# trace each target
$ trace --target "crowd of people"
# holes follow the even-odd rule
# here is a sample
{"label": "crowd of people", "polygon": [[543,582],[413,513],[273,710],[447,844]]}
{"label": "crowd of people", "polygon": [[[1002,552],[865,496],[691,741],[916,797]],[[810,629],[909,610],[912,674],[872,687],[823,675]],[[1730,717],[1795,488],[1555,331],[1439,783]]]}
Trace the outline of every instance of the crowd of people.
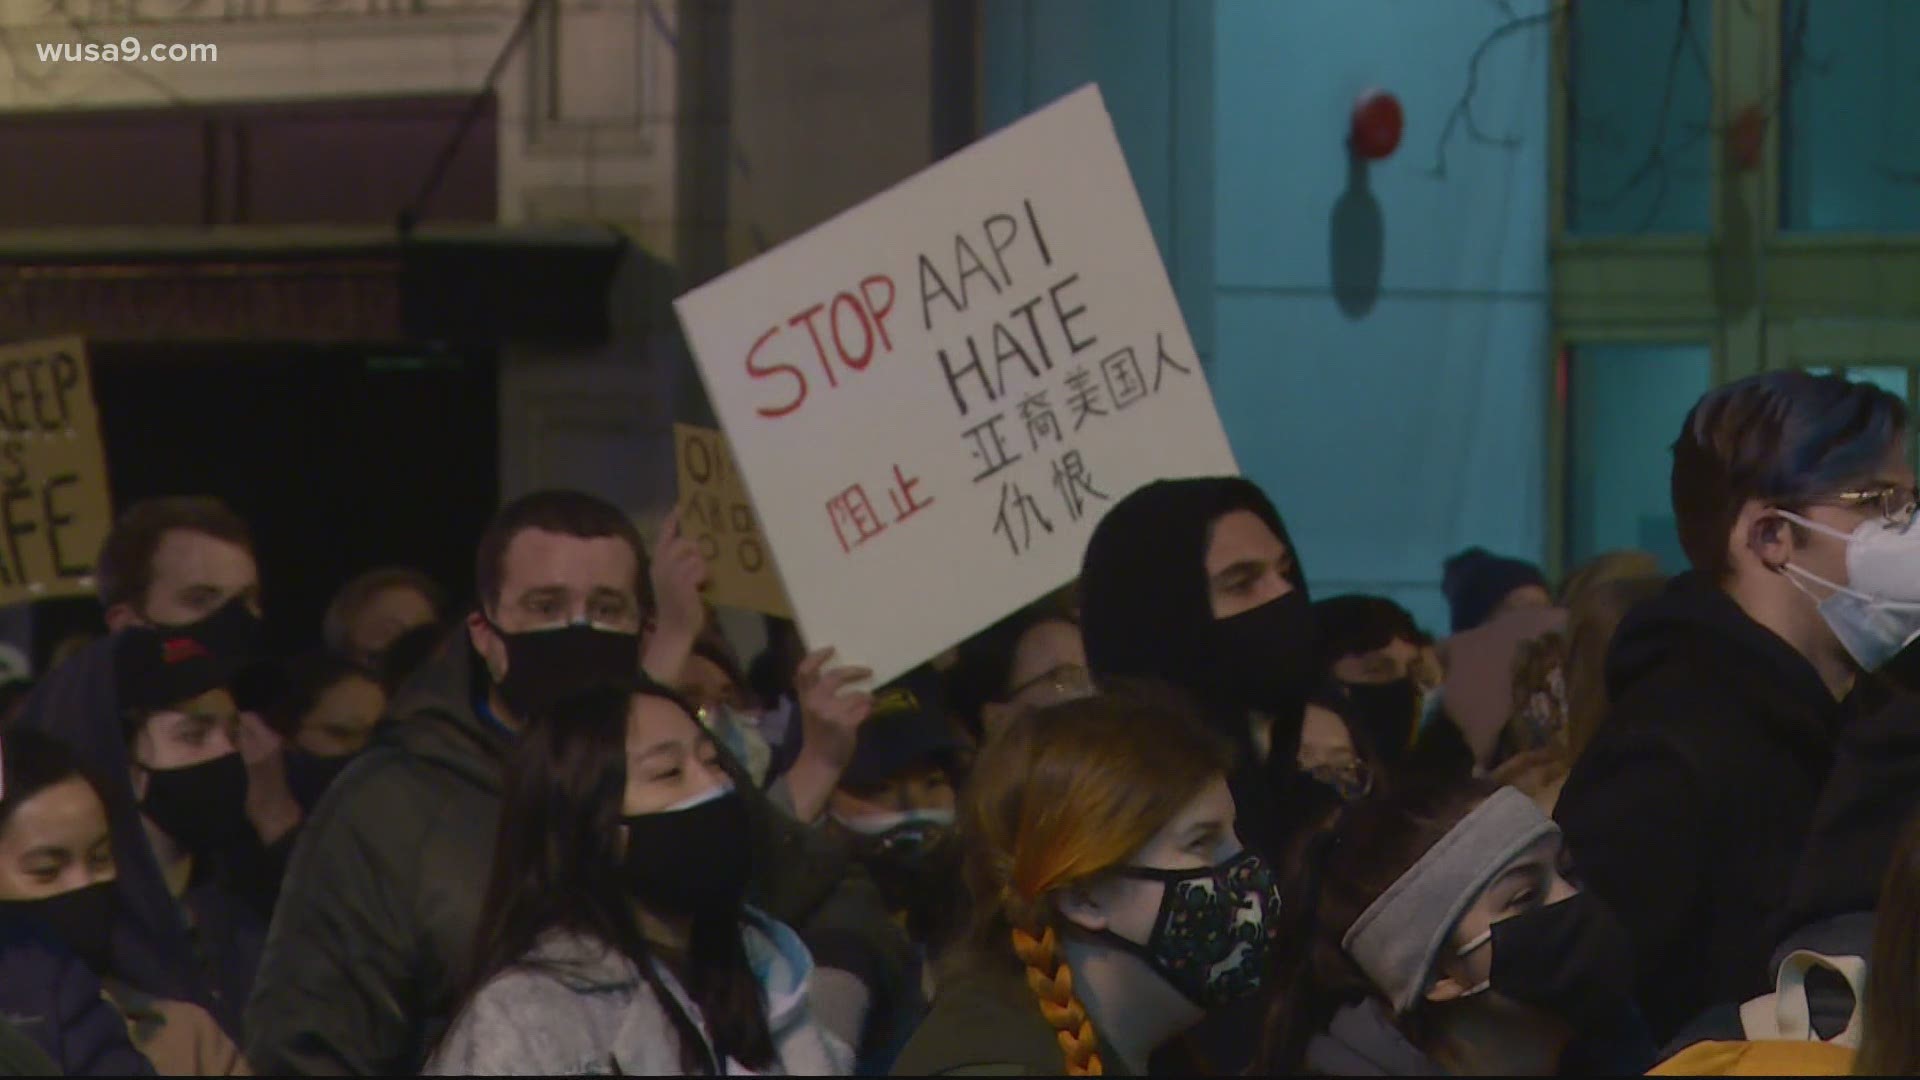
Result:
{"label": "crowd of people", "polygon": [[511,501],[480,535],[467,603],[407,568],[379,568],[341,587],[310,656],[272,657],[261,648],[262,588],[247,522],[208,496],[150,499],[120,515],[95,573],[107,632],[9,696],[0,737],[0,1072],[111,1075],[363,1074],[1266,1075],[1920,1074],[1920,648],[1920,505],[1905,405],[1882,390],[1837,378],[1773,372],[1709,391],[1673,442],[1672,507],[1690,569],[1669,579],[1645,552],[1608,552],[1553,583],[1533,564],[1469,548],[1443,567],[1450,625],[1435,635],[1388,597],[1310,597],[1308,572],[1274,501],[1243,477],[1158,480],[1121,498],[1093,530],[1076,580],[886,686],[771,618],[764,652],[745,662],[702,597],[708,567],[671,517],[652,551],[622,510],[587,492],[544,490]]}

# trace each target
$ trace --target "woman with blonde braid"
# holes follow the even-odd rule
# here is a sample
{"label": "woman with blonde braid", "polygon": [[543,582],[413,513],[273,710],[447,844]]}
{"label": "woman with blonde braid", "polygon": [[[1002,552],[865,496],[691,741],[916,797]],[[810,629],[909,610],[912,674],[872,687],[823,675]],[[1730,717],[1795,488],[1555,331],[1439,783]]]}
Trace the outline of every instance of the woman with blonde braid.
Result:
{"label": "woman with blonde braid", "polygon": [[1234,802],[1227,787],[1231,753],[1186,703],[1161,690],[1136,688],[1058,704],[1023,717],[988,745],[976,765],[961,817],[966,879],[974,910],[970,937],[951,956],[930,1014],[895,1064],[896,1076],[971,1073],[1046,1075],[1141,1074],[1153,1052],[1199,1022],[1208,1012],[1258,992],[1279,931],[1279,898],[1272,871],[1236,838]]}

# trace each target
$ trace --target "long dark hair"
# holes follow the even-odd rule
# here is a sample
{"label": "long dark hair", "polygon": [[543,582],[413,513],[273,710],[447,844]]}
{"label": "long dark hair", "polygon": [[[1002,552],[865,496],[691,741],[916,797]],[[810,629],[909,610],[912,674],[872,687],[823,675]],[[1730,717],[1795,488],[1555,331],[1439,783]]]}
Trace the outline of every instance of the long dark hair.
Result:
{"label": "long dark hair", "polygon": [[[713,1056],[708,1058],[698,1022],[683,1011],[655,968],[655,952],[642,935],[637,902],[622,873],[622,802],[626,784],[626,739],[633,689],[608,685],[570,698],[527,726],[509,769],[493,867],[474,951],[474,963],[461,1008],[492,978],[512,969],[542,966],[530,957],[543,933],[561,929],[602,942],[630,960],[669,1018],[679,1037],[681,1069],[688,1074],[715,1074],[729,1057],[752,1069],[764,1069],[776,1060],[759,982],[749,964],[741,934],[742,910],[705,911],[695,917],[685,961],[673,966],[713,1037]],[[638,692],[675,702],[696,724],[684,702],[663,688],[649,685]]]}
{"label": "long dark hair", "polygon": [[[1343,810],[1330,827],[1312,837],[1282,909],[1293,913],[1294,924],[1285,936],[1271,984],[1275,989],[1260,1072],[1271,1075],[1295,1075],[1304,1067],[1308,1041],[1326,1030],[1340,1008],[1380,994],[1342,947],[1342,939],[1362,913],[1499,786],[1487,780],[1443,781],[1421,779],[1373,795]],[[1433,1041],[1423,1008],[1398,1019],[1404,1035],[1425,1051]]]}

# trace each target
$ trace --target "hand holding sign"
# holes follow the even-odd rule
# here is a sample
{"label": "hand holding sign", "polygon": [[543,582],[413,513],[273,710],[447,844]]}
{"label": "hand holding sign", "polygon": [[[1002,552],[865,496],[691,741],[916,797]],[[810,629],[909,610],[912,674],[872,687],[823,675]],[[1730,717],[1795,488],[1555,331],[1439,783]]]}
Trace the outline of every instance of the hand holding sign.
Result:
{"label": "hand holding sign", "polygon": [[663,524],[650,569],[650,576],[655,596],[657,627],[660,632],[697,637],[704,625],[706,610],[701,593],[708,579],[708,565],[697,543],[687,536],[681,528],[680,513],[677,509],[669,513]]}
{"label": "hand holding sign", "polygon": [[642,665],[655,680],[670,686],[678,682],[706,619],[706,608],[701,593],[709,570],[697,544],[683,534],[677,508],[664,522],[649,571],[655,607],[653,624],[643,646]]}
{"label": "hand holding sign", "polygon": [[801,715],[804,749],[836,761],[842,769],[852,759],[860,729],[872,712],[873,696],[865,691],[843,692],[853,685],[871,678],[871,670],[859,667],[840,667],[825,671],[825,666],[835,655],[835,649],[825,648],[810,653],[797,668],[795,683]]}

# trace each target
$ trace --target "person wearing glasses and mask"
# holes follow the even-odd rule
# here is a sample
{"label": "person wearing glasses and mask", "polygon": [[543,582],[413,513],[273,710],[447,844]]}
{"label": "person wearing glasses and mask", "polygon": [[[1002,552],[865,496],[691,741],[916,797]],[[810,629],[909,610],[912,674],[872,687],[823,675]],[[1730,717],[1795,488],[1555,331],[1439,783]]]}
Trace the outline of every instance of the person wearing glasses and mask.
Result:
{"label": "person wearing glasses and mask", "polygon": [[1615,635],[1606,667],[1611,710],[1571,773],[1554,812],[1590,887],[1616,909],[1632,938],[1639,999],[1657,1039],[1664,1041],[1712,1004],[1749,1000],[1772,989],[1774,934],[1842,732],[1885,699],[1874,673],[1920,632],[1920,529],[1913,528],[1915,475],[1908,454],[1908,413],[1900,399],[1870,386],[1798,372],[1771,372],[1712,390],[1688,414],[1674,447],[1672,493],[1679,538],[1693,568],[1627,616]]}

